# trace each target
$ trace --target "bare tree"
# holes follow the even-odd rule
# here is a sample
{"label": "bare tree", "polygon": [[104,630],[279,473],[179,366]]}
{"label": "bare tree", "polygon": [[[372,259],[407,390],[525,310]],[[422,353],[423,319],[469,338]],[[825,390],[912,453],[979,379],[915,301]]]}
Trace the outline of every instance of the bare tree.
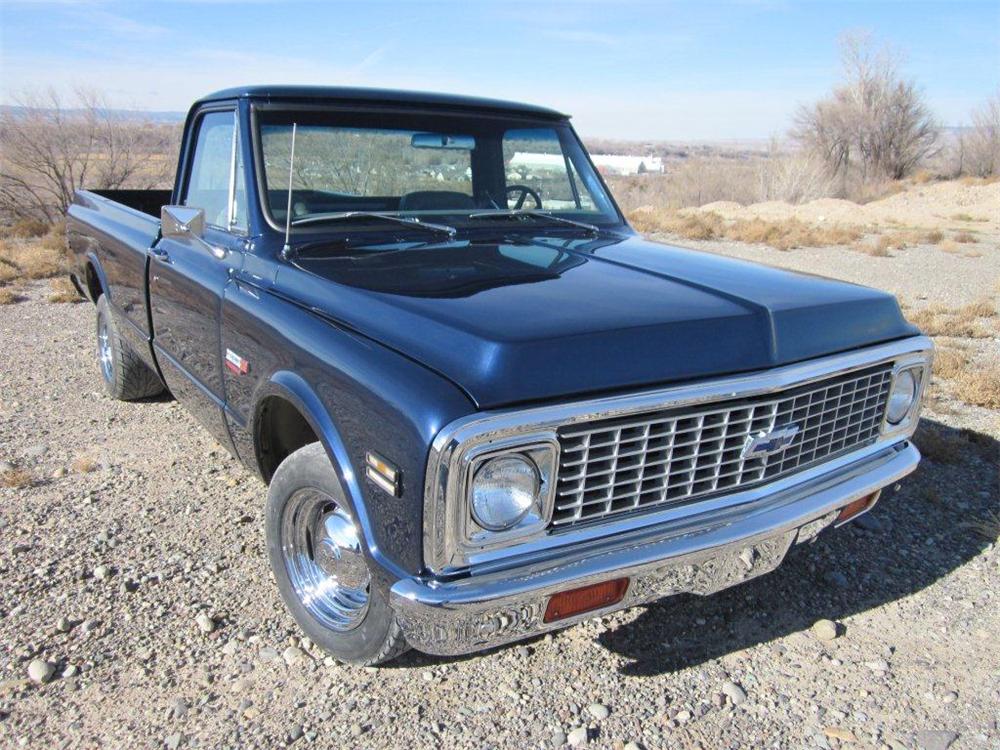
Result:
{"label": "bare tree", "polygon": [[938,130],[919,90],[913,82],[901,80],[897,58],[887,49],[875,47],[869,35],[851,35],[841,41],[844,79],[825,99],[799,110],[792,134],[806,149],[823,160],[830,172],[846,181],[850,173],[857,172],[862,182],[884,179],[898,179],[907,175],[936,150]]}
{"label": "bare tree", "polygon": [[979,177],[988,177],[1000,175],[1000,89],[981,108],[973,112],[971,131],[962,135],[960,141],[960,148],[962,156],[962,172]]}
{"label": "bare tree", "polygon": [[78,187],[109,189],[128,187],[143,189],[162,185],[169,180],[178,133],[176,127],[127,118],[109,107],[103,96],[92,91],[78,90],[69,108],[55,91],[31,93],[22,96],[0,114],[0,211],[6,218],[31,217],[51,222],[63,215]]}

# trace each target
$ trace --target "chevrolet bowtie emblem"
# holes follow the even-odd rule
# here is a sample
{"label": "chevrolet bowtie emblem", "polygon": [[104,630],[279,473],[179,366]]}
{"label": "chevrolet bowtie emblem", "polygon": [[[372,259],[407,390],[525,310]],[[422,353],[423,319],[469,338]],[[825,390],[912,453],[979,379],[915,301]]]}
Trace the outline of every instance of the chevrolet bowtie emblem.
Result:
{"label": "chevrolet bowtie emblem", "polygon": [[766,432],[762,431],[755,435],[749,435],[746,439],[741,454],[742,459],[764,457],[777,452],[787,447],[792,443],[800,428],[797,424],[789,424]]}

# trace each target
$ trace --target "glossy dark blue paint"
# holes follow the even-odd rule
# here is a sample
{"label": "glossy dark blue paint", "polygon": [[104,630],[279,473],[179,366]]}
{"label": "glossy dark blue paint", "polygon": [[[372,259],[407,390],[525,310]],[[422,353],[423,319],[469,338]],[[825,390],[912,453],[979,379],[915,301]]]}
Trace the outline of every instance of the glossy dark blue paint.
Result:
{"label": "glossy dark blue paint", "polygon": [[[915,334],[891,296],[870,289],[646,242],[623,225],[596,238],[562,227],[540,227],[533,233],[492,225],[464,233],[458,242],[417,246],[389,242],[349,258],[339,257],[333,233],[292,263],[279,257],[283,239],[261,215],[251,134],[251,105],[256,102],[322,102],[345,106],[391,106],[509,112],[544,120],[564,117],[550,110],[489,100],[372,90],[257,87],[220,92],[197,102],[188,118],[172,203],[181,201],[193,123],[202,109],[236,108],[250,211],[246,235],[210,231],[206,238],[229,251],[220,262],[194,241],[159,238],[159,219],[93,193],[79,192],[68,214],[68,235],[80,280],[95,274],[121,328],[137,351],[160,372],[177,398],[250,468],[261,471],[261,412],[275,397],[294,405],[322,441],[360,521],[369,555],[383,584],[422,570],[423,484],[429,445],[445,424],[480,409],[629,389],[766,368]],[[402,496],[392,497],[363,478],[364,453],[375,449],[402,470]],[[249,372],[236,375],[223,366],[227,349],[249,362]],[[151,257],[153,246],[169,257]]]}
{"label": "glossy dark blue paint", "polygon": [[[481,409],[769,368],[912,335],[917,331],[904,321],[893,296],[867,288],[648,242],[634,236],[569,240],[540,236],[514,244],[494,241],[462,242],[396,251],[369,252],[361,257],[301,257],[295,262],[317,278],[291,279],[284,268],[277,276],[276,287],[330,316],[430,367],[461,386]],[[344,286],[333,294],[328,280]]]}

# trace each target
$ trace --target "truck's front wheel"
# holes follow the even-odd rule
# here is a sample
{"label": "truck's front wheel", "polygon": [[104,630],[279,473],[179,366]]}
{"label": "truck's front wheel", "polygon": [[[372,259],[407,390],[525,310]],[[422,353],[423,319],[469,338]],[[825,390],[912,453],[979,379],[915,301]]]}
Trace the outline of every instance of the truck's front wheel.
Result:
{"label": "truck's front wheel", "polygon": [[337,475],[321,444],[316,442],[295,451],[280,464],[273,477],[269,488],[265,519],[268,554],[280,593],[295,620],[312,641],[341,661],[357,664],[368,665],[389,661],[405,651],[407,645],[388,602],[387,592],[372,576],[355,516],[346,499]]}
{"label": "truck's front wheel", "polygon": [[98,298],[96,309],[96,332],[97,344],[96,351],[98,363],[105,389],[109,396],[118,400],[134,400],[154,396],[163,392],[164,386],[156,372],[145,363],[139,357],[120,336],[111,313],[107,298],[103,295]]}

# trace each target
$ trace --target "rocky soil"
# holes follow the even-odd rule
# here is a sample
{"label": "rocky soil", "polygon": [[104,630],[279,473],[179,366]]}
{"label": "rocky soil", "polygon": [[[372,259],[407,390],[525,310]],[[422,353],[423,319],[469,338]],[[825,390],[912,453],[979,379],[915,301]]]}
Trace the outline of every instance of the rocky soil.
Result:
{"label": "rocky soil", "polygon": [[[386,668],[366,669],[338,665],[300,637],[272,582],[262,541],[264,485],[241,468],[172,400],[123,405],[103,397],[94,360],[91,305],[46,304],[44,286],[28,286],[29,300],[0,308],[0,463],[7,486],[0,495],[0,746],[145,748],[340,747],[488,747],[727,748],[760,747],[943,749],[1000,747],[1000,566],[996,524],[972,525],[1000,511],[998,413],[939,400],[924,420],[938,450],[866,518],[794,551],[776,573],[714,596],[678,598],[590,622],[529,642],[459,659],[434,658],[411,652]],[[857,255],[858,263],[890,263]]]}

